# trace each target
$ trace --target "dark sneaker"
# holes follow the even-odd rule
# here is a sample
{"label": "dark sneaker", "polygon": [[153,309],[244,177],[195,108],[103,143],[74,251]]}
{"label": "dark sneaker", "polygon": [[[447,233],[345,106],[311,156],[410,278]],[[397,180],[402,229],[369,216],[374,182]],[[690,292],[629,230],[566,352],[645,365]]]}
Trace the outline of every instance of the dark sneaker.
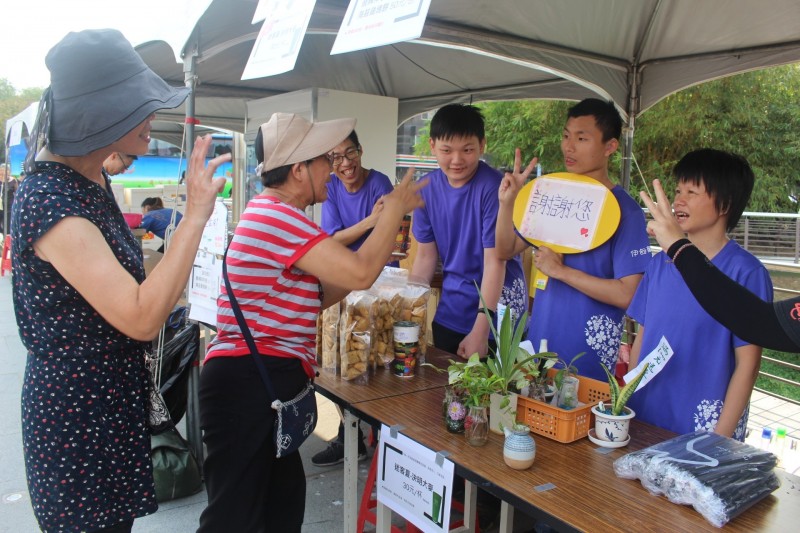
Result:
{"label": "dark sneaker", "polygon": [[[333,440],[329,444],[327,448],[314,455],[311,460],[312,464],[316,466],[331,466],[344,462],[344,445],[337,440]],[[367,458],[367,451],[363,442],[360,442],[358,452],[358,461],[361,461]]]}

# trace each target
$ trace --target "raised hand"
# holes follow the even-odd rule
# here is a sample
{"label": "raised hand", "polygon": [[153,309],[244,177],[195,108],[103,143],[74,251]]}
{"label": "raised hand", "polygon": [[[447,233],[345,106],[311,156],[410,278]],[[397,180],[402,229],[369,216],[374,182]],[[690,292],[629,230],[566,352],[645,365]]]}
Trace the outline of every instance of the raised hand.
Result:
{"label": "raised hand", "polygon": [[225,183],[225,177],[213,178],[214,174],[219,166],[232,158],[230,153],[219,156],[213,159],[206,165],[205,160],[208,149],[212,142],[211,135],[196,138],[186,173],[187,201],[184,219],[201,221],[204,225],[213,211],[217,195],[223,190]]}
{"label": "raised hand", "polygon": [[650,212],[652,219],[647,224],[647,231],[649,235],[654,236],[663,250],[666,251],[676,241],[685,237],[684,233],[677,222],[673,215],[671,204],[667,198],[661,185],[659,179],[653,180],[653,186],[656,197],[655,203],[646,191],[640,191],[640,196]]}
{"label": "raised hand", "polygon": [[538,162],[538,158],[534,158],[524,170],[521,170],[522,161],[520,148],[515,149],[515,159],[513,172],[507,172],[502,180],[499,188],[498,197],[500,202],[506,204],[513,204],[520,189],[523,187],[532,171],[534,170]]}
{"label": "raised hand", "polygon": [[400,184],[397,185],[391,193],[383,197],[384,207],[385,209],[389,203],[396,203],[403,208],[403,214],[408,213],[417,208],[424,206],[424,202],[419,191],[429,183],[427,179],[416,181],[413,179],[415,168],[410,166]]}

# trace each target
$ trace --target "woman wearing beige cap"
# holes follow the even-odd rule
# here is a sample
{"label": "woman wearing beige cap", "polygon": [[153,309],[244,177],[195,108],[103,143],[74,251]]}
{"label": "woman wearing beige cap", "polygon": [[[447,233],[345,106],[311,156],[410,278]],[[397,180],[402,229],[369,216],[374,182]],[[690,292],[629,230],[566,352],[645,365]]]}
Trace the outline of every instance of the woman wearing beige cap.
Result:
{"label": "woman wearing beige cap", "polygon": [[89,30],[66,35],[45,57],[52,81],[42,98],[26,166],[27,176],[17,193],[12,221],[13,298],[21,339],[28,351],[22,394],[22,435],[28,485],[34,513],[43,531],[130,531],[134,519],[157,510],[151,463],[148,424],[148,393],[152,387],[144,354],[184,290],[204,227],[225,180],[212,178],[215,168],[227,159],[217,158],[205,169],[204,156],[212,139],[198,140],[187,173],[187,203],[183,222],[175,234],[175,243],[146,281],[141,245],[132,234],[114,199],[103,163],[112,153],[145,154],[150,140],[150,125],[156,110],[180,106],[189,90],[170,87],[149,69],[122,34],[115,30]]}
{"label": "woman wearing beige cap", "polygon": [[226,290],[218,299],[217,334],[209,349],[201,375],[200,394],[200,414],[207,454],[204,470],[209,503],[200,519],[200,532],[255,531],[299,532],[303,521],[305,498],[305,478],[299,451],[277,459],[273,433],[274,412],[270,407],[271,400],[256,364],[263,364],[278,398],[284,402],[297,396],[315,375],[316,353],[316,323],[319,311],[341,300],[350,290],[370,288],[390,256],[398,228],[404,215],[422,204],[418,190],[424,185],[412,182],[412,171],[384,200],[384,209],[371,235],[355,253],[329,236],[304,214],[306,207],[325,200],[332,167],[328,152],[342,142],[356,126],[354,118],[312,123],[295,114],[276,113],[260,128],[254,144],[264,191],[250,202],[241,217],[227,253],[226,269],[233,293],[255,343],[260,363],[253,358],[235,316]]}

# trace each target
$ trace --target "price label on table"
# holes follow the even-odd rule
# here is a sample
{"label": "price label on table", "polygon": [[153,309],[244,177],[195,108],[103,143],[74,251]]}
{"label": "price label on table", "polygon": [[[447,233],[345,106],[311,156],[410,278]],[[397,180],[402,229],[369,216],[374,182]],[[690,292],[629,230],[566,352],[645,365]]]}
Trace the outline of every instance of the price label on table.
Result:
{"label": "price label on table", "polygon": [[443,532],[447,531],[450,520],[454,466],[452,462],[405,436],[397,432],[393,434],[389,427],[384,425],[381,432],[377,481],[377,495],[379,502],[387,506],[426,533]]}

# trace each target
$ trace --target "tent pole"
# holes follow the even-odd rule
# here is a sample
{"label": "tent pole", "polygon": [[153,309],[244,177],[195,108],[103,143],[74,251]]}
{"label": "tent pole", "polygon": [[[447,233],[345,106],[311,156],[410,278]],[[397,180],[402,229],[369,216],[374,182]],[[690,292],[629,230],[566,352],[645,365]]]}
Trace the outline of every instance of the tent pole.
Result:
{"label": "tent pole", "polygon": [[639,66],[633,66],[629,72],[629,90],[627,106],[626,110],[627,114],[627,122],[623,129],[622,139],[623,143],[622,176],[621,175],[622,187],[628,192],[630,188],[630,181],[632,166],[632,151],[635,127],[635,118],[638,111],[639,101],[639,85],[641,80]]}
{"label": "tent pole", "polygon": [[[190,371],[188,381],[186,421],[186,437],[202,471],[204,460],[204,453],[202,441],[202,433],[200,425],[199,404],[199,361],[195,361]],[[185,150],[187,165],[192,153],[195,135],[195,126],[197,122],[195,115],[196,60],[197,52],[196,48],[184,57],[184,76],[185,84],[190,90],[186,103],[185,136]],[[205,344],[202,344],[202,353],[205,354]]]}

